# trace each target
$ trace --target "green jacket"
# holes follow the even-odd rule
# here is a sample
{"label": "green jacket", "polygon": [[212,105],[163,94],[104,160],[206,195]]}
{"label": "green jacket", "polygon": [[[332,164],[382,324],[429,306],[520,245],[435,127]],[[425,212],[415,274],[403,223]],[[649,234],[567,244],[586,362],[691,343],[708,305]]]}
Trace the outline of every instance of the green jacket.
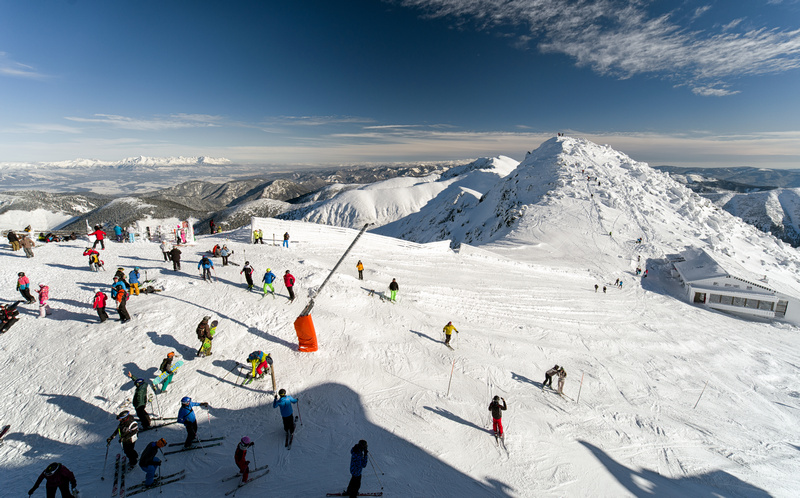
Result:
{"label": "green jacket", "polygon": [[146,406],[148,400],[147,397],[147,384],[145,381],[141,386],[137,387],[134,394],[132,403],[135,408]]}

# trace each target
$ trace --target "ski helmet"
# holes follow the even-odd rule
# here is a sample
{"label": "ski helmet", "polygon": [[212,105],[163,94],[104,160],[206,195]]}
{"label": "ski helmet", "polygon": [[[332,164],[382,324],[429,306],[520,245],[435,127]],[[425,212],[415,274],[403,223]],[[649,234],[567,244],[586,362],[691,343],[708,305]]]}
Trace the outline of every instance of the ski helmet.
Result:
{"label": "ski helmet", "polygon": [[203,321],[207,321],[212,317],[208,316],[204,316],[203,319]]}
{"label": "ski helmet", "polygon": [[47,467],[44,472],[45,476],[51,476],[57,472],[61,465],[60,463],[54,462],[47,466]]}
{"label": "ski helmet", "polygon": [[169,352],[167,355],[168,358],[171,358],[175,356],[175,353],[173,352]]}
{"label": "ski helmet", "polygon": [[123,267],[119,267],[118,266],[117,271],[124,271],[124,268]]}
{"label": "ski helmet", "polygon": [[25,273],[23,272],[19,272],[18,275],[20,277],[25,276]]}
{"label": "ski helmet", "polygon": [[497,395],[496,394],[493,398],[493,401],[498,402],[500,401],[500,397]]}
{"label": "ski helmet", "polygon": [[39,283],[39,287],[41,288],[46,287],[46,284],[44,283]]}
{"label": "ski helmet", "polygon": [[249,265],[250,263],[251,262],[247,261],[246,260],[245,265]]}
{"label": "ski helmet", "polygon": [[138,266],[134,268],[135,271],[139,271],[140,269]]}
{"label": "ski helmet", "polygon": [[191,402],[192,401],[190,397],[183,397],[181,400],[181,404],[184,405],[189,405]]}
{"label": "ski helmet", "polygon": [[137,378],[134,382],[134,384],[137,388],[138,387],[144,384],[145,380],[141,378]]}
{"label": "ski helmet", "polygon": [[269,272],[272,270],[269,268],[267,268],[266,271]]}
{"label": "ski helmet", "polygon": [[167,442],[163,437],[156,442],[156,447],[161,448],[167,446]]}
{"label": "ski helmet", "polygon": [[280,389],[278,393],[280,397],[281,396],[282,397],[286,395],[286,390],[284,389]]}
{"label": "ski helmet", "polygon": [[249,437],[245,436],[241,438],[241,443],[247,446],[251,445],[251,441]]}
{"label": "ski helmet", "polygon": [[125,418],[129,415],[130,412],[128,410],[124,410],[117,415],[117,420],[121,420]]}

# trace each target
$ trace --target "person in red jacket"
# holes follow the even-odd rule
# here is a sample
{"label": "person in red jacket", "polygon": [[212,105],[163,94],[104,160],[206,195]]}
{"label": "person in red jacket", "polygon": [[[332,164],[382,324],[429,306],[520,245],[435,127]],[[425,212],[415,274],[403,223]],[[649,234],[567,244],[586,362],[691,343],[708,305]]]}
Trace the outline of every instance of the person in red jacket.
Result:
{"label": "person in red jacket", "polygon": [[103,251],[105,249],[104,244],[104,238],[106,234],[101,228],[100,225],[95,225],[95,231],[87,235],[91,236],[95,236],[96,239],[92,247],[93,250],[99,242]]}
{"label": "person in red jacket", "polygon": [[99,289],[95,289],[95,294],[93,302],[93,307],[97,312],[101,323],[107,320],[108,316],[105,310],[107,299],[107,295]]}
{"label": "person in red jacket", "polygon": [[295,277],[291,274],[289,270],[286,270],[284,277],[283,277],[285,285],[289,294],[289,298],[292,303],[295,298],[295,294],[294,296],[293,288],[295,281]]}
{"label": "person in red jacket", "polygon": [[249,474],[249,463],[246,459],[247,450],[254,445],[248,436],[243,437],[238,445],[234,456],[235,462],[242,475],[242,479],[241,484],[248,482]]}
{"label": "person in red jacket", "polygon": [[[72,498],[77,490],[77,484],[74,474],[67,468],[59,463],[52,463],[41,473],[33,487],[28,491],[28,495],[32,495],[44,479],[47,479],[46,488],[47,498],[56,498],[56,490],[60,490],[62,498]],[[71,484],[72,490],[68,489]]]}

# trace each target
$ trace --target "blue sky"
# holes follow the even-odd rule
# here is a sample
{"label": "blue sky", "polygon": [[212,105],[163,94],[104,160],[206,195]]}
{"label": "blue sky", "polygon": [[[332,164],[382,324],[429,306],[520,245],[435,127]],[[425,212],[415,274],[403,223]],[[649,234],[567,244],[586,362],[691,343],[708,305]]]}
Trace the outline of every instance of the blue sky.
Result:
{"label": "blue sky", "polygon": [[651,165],[800,167],[800,0],[780,0],[655,2],[616,0],[524,0],[168,1],[0,0],[0,162],[51,161],[84,158],[116,160],[131,156],[214,156],[246,163],[315,164],[458,159],[504,154],[517,159],[559,131],[607,144]]}

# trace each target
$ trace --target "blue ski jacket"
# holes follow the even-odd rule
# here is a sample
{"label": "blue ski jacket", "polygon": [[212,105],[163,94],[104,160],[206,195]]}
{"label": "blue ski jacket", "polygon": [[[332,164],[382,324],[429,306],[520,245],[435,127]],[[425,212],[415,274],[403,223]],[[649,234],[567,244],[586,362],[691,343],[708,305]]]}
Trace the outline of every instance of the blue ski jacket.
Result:
{"label": "blue ski jacket", "polygon": [[204,259],[206,260],[201,260],[198,265],[198,270],[202,267],[207,269],[212,268],[214,267],[213,262],[208,259]]}
{"label": "blue ski jacket", "polygon": [[189,406],[185,405],[182,405],[178,413],[177,418],[178,423],[192,422],[196,422],[196,417],[191,407],[200,406],[200,403],[194,402],[190,402]]}
{"label": "blue ski jacket", "polygon": [[272,284],[275,280],[276,279],[276,275],[275,274],[271,272],[266,272],[263,278],[263,281],[268,284]]}
{"label": "blue ski jacket", "polygon": [[286,395],[281,398],[273,400],[273,408],[280,407],[280,412],[282,417],[288,417],[293,414],[293,410],[290,404],[297,404],[298,400],[288,395]]}
{"label": "blue ski jacket", "polygon": [[136,284],[140,283],[139,276],[140,278],[140,274],[138,271],[134,270],[129,273],[129,283],[132,283],[130,284],[136,283]]}
{"label": "blue ski jacket", "polygon": [[358,446],[354,446],[351,450],[351,458],[350,471],[351,475],[356,477],[361,476],[362,471],[366,466],[368,462],[368,454],[362,450]]}

